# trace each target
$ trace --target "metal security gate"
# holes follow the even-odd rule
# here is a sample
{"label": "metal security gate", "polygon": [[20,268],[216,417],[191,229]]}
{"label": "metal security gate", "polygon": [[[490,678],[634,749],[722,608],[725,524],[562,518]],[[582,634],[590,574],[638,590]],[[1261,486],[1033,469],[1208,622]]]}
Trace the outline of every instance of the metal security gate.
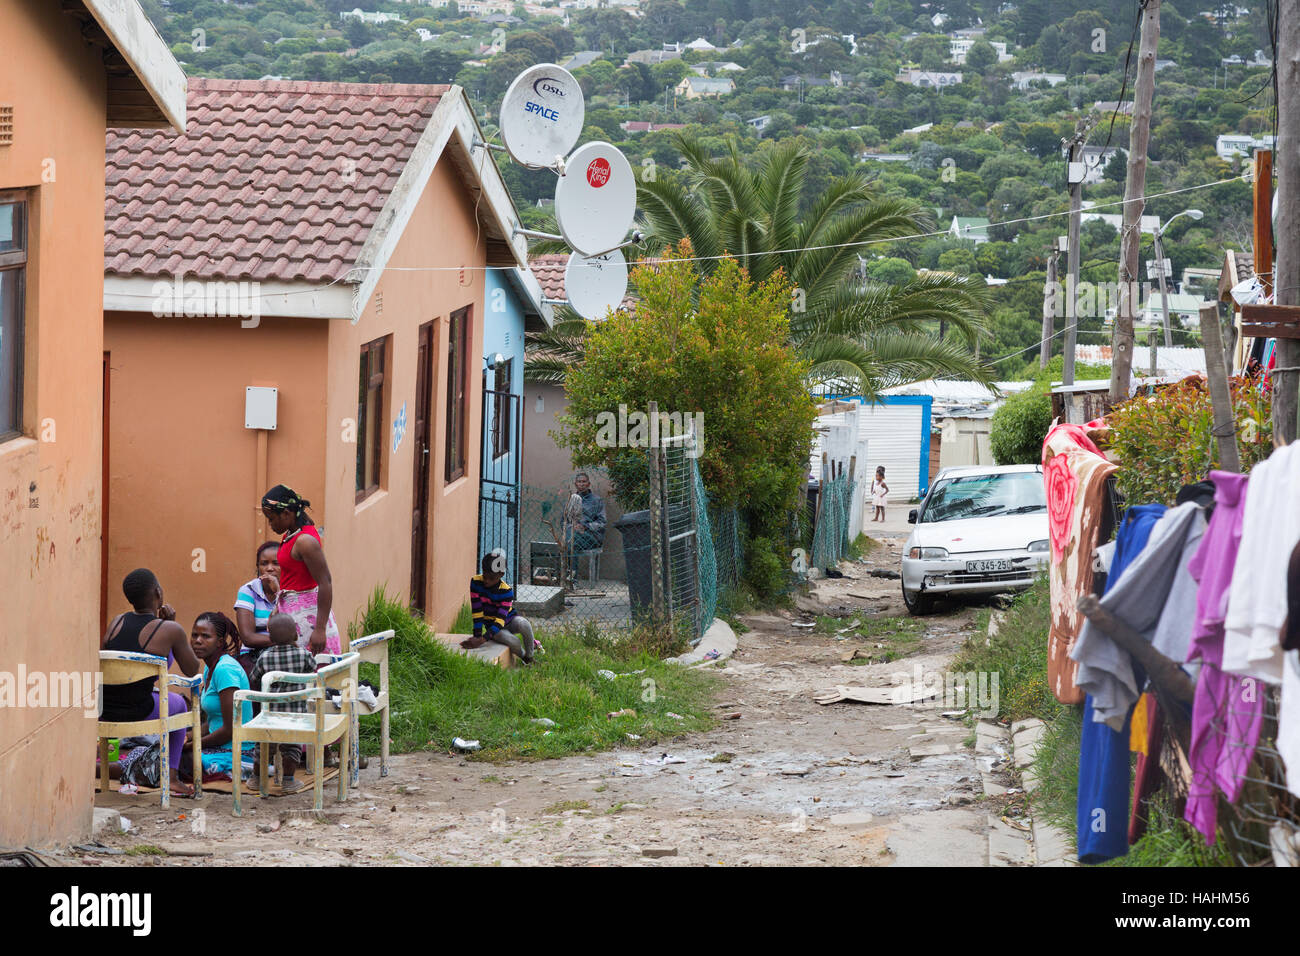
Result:
{"label": "metal security gate", "polygon": [[479,549],[477,557],[499,548],[507,557],[506,581],[516,584],[526,583],[521,575],[519,522],[522,466],[522,396],[509,391],[489,388],[485,374],[483,392],[483,419],[478,526]]}

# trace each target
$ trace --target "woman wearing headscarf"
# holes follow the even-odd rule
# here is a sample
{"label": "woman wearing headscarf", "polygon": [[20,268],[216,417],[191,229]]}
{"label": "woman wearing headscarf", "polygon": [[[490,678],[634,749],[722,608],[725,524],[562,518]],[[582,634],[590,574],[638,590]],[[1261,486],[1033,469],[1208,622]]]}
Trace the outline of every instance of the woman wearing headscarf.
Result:
{"label": "woman wearing headscarf", "polygon": [[313,653],[341,653],[341,640],[332,612],[332,579],[325,557],[319,532],[306,512],[311,503],[283,484],[279,484],[262,497],[262,509],[273,531],[283,536],[277,556],[280,569],[279,588],[275,600],[275,611],[293,617],[298,631],[298,644]]}

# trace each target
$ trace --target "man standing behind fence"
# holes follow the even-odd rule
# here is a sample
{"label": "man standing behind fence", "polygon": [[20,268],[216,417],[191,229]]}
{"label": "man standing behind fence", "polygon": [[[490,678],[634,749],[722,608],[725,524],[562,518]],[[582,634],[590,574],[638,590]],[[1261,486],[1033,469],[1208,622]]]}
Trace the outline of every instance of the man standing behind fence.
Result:
{"label": "man standing behind fence", "polygon": [[575,496],[566,512],[566,520],[569,525],[569,543],[574,552],[598,550],[602,547],[607,520],[605,501],[591,489],[590,479],[585,472],[579,472],[574,475]]}
{"label": "man standing behind fence", "polygon": [[526,664],[533,664],[535,640],[530,622],[513,611],[514,589],[504,581],[505,558],[503,552],[495,551],[482,556],[481,573],[471,578],[471,607],[473,614],[473,637],[461,642],[462,647],[475,648],[491,640],[506,646]]}

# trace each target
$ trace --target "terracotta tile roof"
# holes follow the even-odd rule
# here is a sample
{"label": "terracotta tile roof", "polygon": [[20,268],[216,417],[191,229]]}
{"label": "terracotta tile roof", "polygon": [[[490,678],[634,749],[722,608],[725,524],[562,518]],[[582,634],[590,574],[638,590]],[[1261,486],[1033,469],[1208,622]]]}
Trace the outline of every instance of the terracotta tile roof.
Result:
{"label": "terracotta tile roof", "polygon": [[529,258],[529,266],[540,283],[545,298],[565,299],[564,278],[569,254],[544,254]]}
{"label": "terracotta tile roof", "polygon": [[447,86],[353,84],[189,78],[187,132],[179,137],[168,131],[108,131],[104,270],[110,274],[320,282],[342,277],[352,265]]}

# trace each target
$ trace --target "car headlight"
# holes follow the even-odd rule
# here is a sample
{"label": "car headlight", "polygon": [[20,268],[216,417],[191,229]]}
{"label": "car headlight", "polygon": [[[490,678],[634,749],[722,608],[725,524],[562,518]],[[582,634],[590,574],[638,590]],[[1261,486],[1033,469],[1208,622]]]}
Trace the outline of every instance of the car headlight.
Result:
{"label": "car headlight", "polygon": [[1030,552],[1047,552],[1049,549],[1049,539],[1041,539],[1029,543],[1027,550]]}
{"label": "car headlight", "polygon": [[948,559],[948,552],[942,548],[929,548],[913,547],[909,552],[909,558],[914,559],[937,560]]}

